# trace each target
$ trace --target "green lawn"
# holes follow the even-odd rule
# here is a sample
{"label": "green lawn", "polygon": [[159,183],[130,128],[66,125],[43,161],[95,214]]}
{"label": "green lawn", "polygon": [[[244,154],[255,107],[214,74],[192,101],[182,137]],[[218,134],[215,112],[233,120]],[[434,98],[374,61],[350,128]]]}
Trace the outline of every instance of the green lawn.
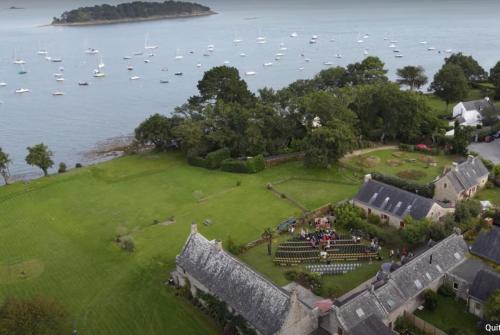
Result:
{"label": "green lawn", "polygon": [[[372,262],[362,262],[362,266],[355,270],[346,274],[333,276],[322,276],[322,296],[338,297],[348,292],[375,275],[384,261],[374,261]],[[289,282],[285,277],[285,273],[290,270],[301,271],[306,271],[305,266],[301,265],[297,266],[278,266],[273,263],[273,256],[267,256],[267,244],[262,244],[245,252],[240,258],[245,262],[278,285],[283,286]],[[273,255],[279,243],[283,242],[289,239],[291,235],[285,234],[273,240]],[[387,256],[384,249],[382,255]]]}
{"label": "green lawn", "polygon": [[[419,171],[422,175],[415,179],[416,182],[425,183],[433,181],[438,176],[442,173],[444,167],[453,163],[453,158],[449,156],[439,155],[435,156],[429,155],[419,152],[404,152],[391,149],[386,150],[382,150],[370,152],[359,156],[353,156],[347,159],[346,164],[357,168],[361,168],[368,173],[371,172],[380,172],[384,174],[398,176],[398,173],[409,171]],[[429,162],[433,160],[437,166],[430,166]]]}
{"label": "green lawn", "polygon": [[479,192],[477,196],[478,201],[479,200],[488,200],[497,205],[498,206],[500,206],[500,188],[496,187],[492,189],[484,189]]}
{"label": "green lawn", "polygon": [[[284,219],[301,213],[298,209],[266,189],[265,185],[291,176],[336,179],[340,170],[305,170],[299,161],[267,170],[255,175],[245,175],[226,173],[187,166],[181,156],[174,154],[146,154],[117,159],[110,162],[24,183],[20,182],[0,189],[0,273],[8,279],[0,280],[0,297],[44,295],[56,298],[69,310],[72,323],[76,324],[81,334],[105,335],[192,334],[213,334],[220,332],[210,320],[174,295],[174,291],[162,285],[175,265],[175,256],[183,246],[193,220],[199,223],[206,219],[213,219],[213,224],[208,227],[200,225],[200,231],[209,238],[225,240],[230,236],[239,244],[257,239],[266,227],[274,227]],[[136,244],[136,251],[130,254],[120,250],[113,241],[117,226],[126,226],[132,231]],[[336,195],[326,192],[315,196],[311,204],[322,204],[335,199]],[[174,215],[177,223],[166,226],[152,224],[155,219],[161,222]],[[299,194],[303,185],[298,184],[288,190]],[[332,190],[338,189],[335,184],[331,184]],[[21,271],[26,273],[27,277],[20,276]],[[241,181],[241,186],[236,186],[237,181]]]}
{"label": "green lawn", "polygon": [[480,334],[480,331],[477,325],[479,319],[466,311],[466,307],[465,302],[461,300],[457,301],[453,298],[438,295],[438,302],[437,309],[433,311],[426,310],[420,311],[416,310],[415,315],[424,320],[432,324],[442,330],[448,332],[450,328],[456,328],[469,331],[472,334]]}

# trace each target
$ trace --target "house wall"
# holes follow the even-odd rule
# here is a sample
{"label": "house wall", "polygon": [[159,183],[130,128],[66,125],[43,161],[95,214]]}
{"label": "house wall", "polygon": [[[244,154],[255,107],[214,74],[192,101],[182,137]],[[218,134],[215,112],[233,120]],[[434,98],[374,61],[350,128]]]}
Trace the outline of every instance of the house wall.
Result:
{"label": "house wall", "polygon": [[434,222],[438,222],[441,218],[450,213],[454,213],[454,208],[444,208],[437,204],[434,204],[426,217],[433,221]]}
{"label": "house wall", "polygon": [[314,312],[310,310],[302,304],[297,301],[291,305],[288,315],[281,329],[277,334],[282,335],[298,335],[309,334],[318,328],[319,324],[318,315]]}
{"label": "house wall", "polygon": [[482,318],[484,314],[483,309],[484,311],[484,307],[483,302],[472,297],[469,297],[468,307],[469,313],[473,314],[479,317],[480,318]]}
{"label": "house wall", "polygon": [[[470,286],[471,283],[470,283],[463,279],[453,275],[453,274],[448,273],[445,275],[444,282],[446,283],[453,287],[457,297],[463,300],[467,301],[468,297],[468,290]],[[454,288],[456,284],[457,288]]]}
{"label": "house wall", "polygon": [[459,103],[453,107],[453,118],[455,118],[465,112],[465,108],[463,104],[463,103],[459,102],[461,103]]}
{"label": "house wall", "polygon": [[[368,213],[376,215],[380,217],[384,220],[388,221],[389,224],[397,228],[401,228],[400,224],[403,219],[386,212],[378,210],[378,209],[370,207],[363,203],[357,201],[357,200],[353,199],[353,204],[357,207],[361,208],[362,209],[368,214]],[[381,217],[384,216],[384,218]]]}
{"label": "house wall", "polygon": [[447,176],[443,176],[443,177],[436,181],[435,184],[434,200],[445,202],[450,202],[454,204],[458,201],[462,200],[462,195],[456,192]]}

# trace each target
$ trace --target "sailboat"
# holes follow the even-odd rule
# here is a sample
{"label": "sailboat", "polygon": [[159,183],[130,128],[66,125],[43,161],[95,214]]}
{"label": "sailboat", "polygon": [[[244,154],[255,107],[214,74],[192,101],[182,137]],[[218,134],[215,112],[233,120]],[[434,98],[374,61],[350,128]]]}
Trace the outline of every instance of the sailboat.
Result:
{"label": "sailboat", "polygon": [[176,53],[175,59],[178,60],[183,59],[183,57],[184,56],[180,55],[180,50],[178,49],[177,48]]}
{"label": "sailboat", "polygon": [[242,42],[242,39],[238,37],[238,35],[239,34],[235,33],[235,38],[233,39],[233,43],[236,44],[238,44]]}
{"label": "sailboat", "polygon": [[19,94],[28,93],[31,91],[29,89],[21,88],[17,89],[16,88],[15,93]]}
{"label": "sailboat", "polygon": [[99,50],[92,48],[87,48],[89,49],[85,50],[85,53],[90,55],[94,55],[99,53]]}
{"label": "sailboat", "polygon": [[133,71],[134,69],[135,68],[131,65],[128,65],[127,70],[129,71]]}
{"label": "sailboat", "polygon": [[97,69],[94,70],[94,72],[93,77],[98,78],[100,78],[105,77],[105,74],[100,70],[104,68],[104,66],[105,66],[102,60],[102,57],[99,57],[98,63],[97,65]]}
{"label": "sailboat", "polygon": [[27,71],[25,69],[23,64],[21,64],[21,68],[18,72],[18,74],[23,75],[23,74],[27,74]]}
{"label": "sailboat", "polygon": [[142,78],[139,76],[133,76],[129,78],[131,79],[129,80],[138,80]]}
{"label": "sailboat", "polygon": [[0,87],[3,87],[7,86],[7,83],[3,82],[0,82]]}
{"label": "sailboat", "polygon": [[14,50],[14,59],[13,63],[19,65],[25,64],[26,62],[17,56],[16,50]]}
{"label": "sailboat", "polygon": [[357,43],[363,43],[364,41],[361,37],[359,33],[358,32]]}
{"label": "sailboat", "polygon": [[144,49],[149,50],[153,50],[158,48],[160,46],[156,45],[148,45],[149,34],[147,34],[145,40],[145,44]]}
{"label": "sailboat", "polygon": [[44,49],[39,49],[41,50],[37,51],[37,54],[40,55],[47,55],[48,53],[48,51]]}
{"label": "sailboat", "polygon": [[101,69],[105,67],[105,64],[103,63],[102,56],[100,56],[99,59],[98,68]]}
{"label": "sailboat", "polygon": [[269,67],[273,65],[273,63],[271,62],[267,62],[262,65],[265,67]]}
{"label": "sailboat", "polygon": [[64,94],[64,92],[60,91],[56,91],[52,92],[52,95],[55,96],[63,96]]}
{"label": "sailboat", "polygon": [[256,72],[254,71],[246,71],[245,74],[247,76],[255,76],[256,74]]}
{"label": "sailboat", "polygon": [[292,32],[290,35],[290,37],[294,38],[298,36],[299,35],[295,32]]}

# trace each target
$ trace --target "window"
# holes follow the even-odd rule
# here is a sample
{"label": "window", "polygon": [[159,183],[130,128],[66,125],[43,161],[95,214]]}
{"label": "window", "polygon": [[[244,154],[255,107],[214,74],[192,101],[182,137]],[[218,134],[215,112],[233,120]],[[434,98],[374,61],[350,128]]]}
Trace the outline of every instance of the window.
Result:
{"label": "window", "polygon": [[423,288],[421,287],[423,287],[421,283],[417,278],[414,282],[416,287],[418,288],[416,289],[420,289],[419,290]]}
{"label": "window", "polygon": [[456,253],[455,251],[454,256],[457,260],[460,260],[461,259],[461,255],[457,252]]}
{"label": "window", "polygon": [[392,299],[388,299],[387,302],[387,303],[391,310],[394,306],[395,304],[395,303]]}
{"label": "window", "polygon": [[431,281],[432,281],[432,278],[428,272],[425,273],[425,274],[427,278]]}
{"label": "window", "polygon": [[368,208],[368,214],[371,214],[372,211],[371,208]]}
{"label": "window", "polygon": [[339,327],[338,327],[337,331],[338,335],[343,335],[343,329]]}
{"label": "window", "polygon": [[443,272],[442,268],[437,264],[436,263],[436,268],[441,274]]}
{"label": "window", "polygon": [[443,185],[446,190],[447,187],[447,183],[443,183],[445,184]]}
{"label": "window", "polygon": [[356,311],[356,313],[360,319],[361,318],[364,316],[365,316],[365,315],[364,311],[360,308],[359,307]]}
{"label": "window", "polygon": [[458,283],[454,282],[453,285],[453,287],[456,291],[458,289],[459,285]]}
{"label": "window", "polygon": [[404,228],[405,225],[404,221],[400,221],[400,228]]}
{"label": "window", "polygon": [[475,309],[479,311],[480,309],[481,311],[481,304],[479,302],[475,302]]}
{"label": "window", "polygon": [[393,323],[391,322],[390,321],[388,325],[389,329],[392,329],[393,327]]}

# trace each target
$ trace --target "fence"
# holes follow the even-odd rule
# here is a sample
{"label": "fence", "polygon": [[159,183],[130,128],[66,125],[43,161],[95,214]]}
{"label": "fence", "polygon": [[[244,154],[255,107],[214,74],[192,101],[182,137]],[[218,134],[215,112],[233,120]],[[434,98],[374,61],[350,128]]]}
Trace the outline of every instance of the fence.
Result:
{"label": "fence", "polygon": [[421,319],[415,315],[411,313],[409,313],[405,311],[404,314],[404,318],[411,323],[417,328],[426,333],[432,335],[447,335],[447,333],[427,322]]}
{"label": "fence", "polygon": [[296,153],[283,154],[281,155],[269,156],[265,158],[265,162],[266,168],[271,168],[271,167],[286,163],[287,162],[301,160],[304,158],[304,152],[294,152]]}

